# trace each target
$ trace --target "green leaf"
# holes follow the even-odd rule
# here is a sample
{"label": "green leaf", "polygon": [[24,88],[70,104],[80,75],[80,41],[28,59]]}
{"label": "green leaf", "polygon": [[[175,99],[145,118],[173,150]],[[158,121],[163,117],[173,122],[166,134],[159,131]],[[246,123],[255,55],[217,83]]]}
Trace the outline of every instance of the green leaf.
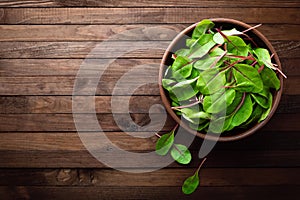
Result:
{"label": "green leaf", "polygon": [[196,85],[200,92],[205,95],[209,95],[214,93],[218,91],[223,87],[225,86],[226,80],[225,71],[221,71],[221,73],[218,69],[214,68],[211,68],[206,70],[201,73],[199,78],[197,81]]}
{"label": "green leaf", "polygon": [[237,84],[235,89],[240,91],[243,92],[249,92],[258,93],[262,91],[263,89],[263,83],[261,78],[257,70],[253,67],[249,65],[245,64],[236,64],[232,70],[233,70],[233,74],[235,78]]}
{"label": "green leaf", "polygon": [[189,77],[191,74],[193,67],[193,65],[192,64],[189,64],[185,65],[181,68],[176,71],[173,71],[173,72],[172,76],[177,80],[185,79]]}
{"label": "green leaf", "polygon": [[162,79],[162,85],[166,90],[170,91],[171,89],[177,82],[171,79]]}
{"label": "green leaf", "polygon": [[183,164],[189,164],[192,158],[191,154],[187,147],[181,144],[174,144],[174,146],[171,150],[171,154],[172,158],[178,162],[178,163]]}
{"label": "green leaf", "polygon": [[178,70],[189,63],[190,62],[189,58],[182,56],[177,56],[175,60],[172,65],[172,67],[171,67],[173,71],[177,71]]}
{"label": "green leaf", "polygon": [[[230,30],[226,30],[222,31],[223,34],[227,36],[238,35],[244,34],[243,33],[239,31],[234,28]],[[225,41],[223,36],[218,32],[215,35],[214,33],[213,40],[218,44],[223,44]]]}
{"label": "green leaf", "polygon": [[262,113],[261,118],[257,121],[260,122],[264,120],[267,118],[271,110],[273,101],[273,97],[271,92],[269,92],[268,103],[268,108]]}
{"label": "green leaf", "polygon": [[204,97],[203,102],[203,110],[209,113],[217,113],[221,111],[226,109],[234,100],[235,96],[235,90],[233,89],[227,89],[225,92],[221,93],[217,93],[207,96]]}
{"label": "green leaf", "polygon": [[243,39],[237,36],[229,36],[227,37],[229,41],[228,42],[227,48],[228,52],[233,54],[234,55],[243,56],[247,56],[249,52],[248,47],[244,41],[243,40]]}
{"label": "green leaf", "polygon": [[176,51],[175,54],[177,56],[181,56],[185,57],[189,55],[190,51],[190,49],[180,49]]}
{"label": "green leaf", "polygon": [[243,93],[236,91],[235,97],[232,103],[228,106],[226,110],[226,114],[228,115],[232,114],[241,102],[242,101]]}
{"label": "green leaf", "polygon": [[190,194],[194,192],[197,188],[199,184],[199,180],[198,171],[196,171],[196,173],[192,176],[188,177],[184,182],[183,186],[182,187],[182,192],[185,194]]}
{"label": "green leaf", "polygon": [[196,109],[190,108],[183,108],[182,110],[181,108],[182,115],[185,119],[192,123],[197,124],[201,123],[203,120],[210,119],[211,115],[205,112],[201,111],[200,111]]}
{"label": "green leaf", "polygon": [[203,58],[199,60],[194,63],[193,67],[200,70],[205,70],[212,66],[213,64],[217,59],[217,57],[206,56],[204,57]]}
{"label": "green leaf", "polygon": [[234,126],[238,126],[245,122],[247,120],[248,120],[252,113],[253,109],[251,98],[249,94],[247,94],[241,107],[237,110],[232,119],[231,125]]}
{"label": "green leaf", "polygon": [[274,68],[272,64],[270,55],[268,50],[263,48],[258,48],[254,50],[253,49],[253,53],[257,56],[259,64],[261,65],[263,64],[269,68],[273,69]]}
{"label": "green leaf", "polygon": [[197,76],[196,78],[188,80],[185,80],[178,83],[173,86],[170,90],[176,97],[178,101],[183,101],[189,99],[197,94],[197,91],[194,89],[192,84],[199,78]]}
{"label": "green leaf", "polygon": [[277,76],[275,72],[272,69],[268,68],[265,67],[260,73],[260,75],[262,79],[264,85],[268,87],[273,88],[277,90],[279,90],[280,86],[280,81]]}
{"label": "green leaf", "polygon": [[252,113],[248,120],[249,121],[246,121],[243,125],[243,127],[247,128],[248,125],[252,123],[257,122],[261,116],[263,112],[263,108],[261,106],[257,105],[254,108]]}
{"label": "green leaf", "polygon": [[193,39],[198,38],[204,34],[205,34],[207,30],[214,27],[214,23],[211,20],[205,19],[203,20],[202,21],[198,23],[193,32],[192,37]]}
{"label": "green leaf", "polygon": [[170,131],[172,132],[163,135],[159,138],[156,144],[156,153],[159,155],[166,155],[172,146],[174,142],[174,131]]}
{"label": "green leaf", "polygon": [[232,120],[232,116],[227,116],[223,117],[220,117],[212,121],[209,127],[209,130],[213,133],[217,133],[219,134],[227,130],[231,124]]}
{"label": "green leaf", "polygon": [[212,40],[212,35],[210,34],[206,34],[202,36],[201,36],[195,45],[191,48],[191,52],[189,56],[188,56],[190,59],[201,58],[205,55],[210,51],[212,47],[214,47],[216,43]]}
{"label": "green leaf", "polygon": [[201,122],[201,124],[196,124],[190,123],[189,126],[194,130],[201,131],[209,126],[209,124],[210,124],[208,120],[204,120],[206,121]]}
{"label": "green leaf", "polygon": [[251,96],[255,101],[256,102],[262,107],[266,109],[268,108],[268,99],[264,97],[259,94],[256,94],[252,93]]}

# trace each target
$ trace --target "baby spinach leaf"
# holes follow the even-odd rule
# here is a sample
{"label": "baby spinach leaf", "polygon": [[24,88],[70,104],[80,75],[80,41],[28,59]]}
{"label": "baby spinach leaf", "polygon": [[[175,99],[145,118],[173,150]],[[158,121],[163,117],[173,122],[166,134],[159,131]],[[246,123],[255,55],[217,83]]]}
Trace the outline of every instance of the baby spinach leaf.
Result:
{"label": "baby spinach leaf", "polygon": [[182,114],[185,119],[192,123],[197,124],[201,122],[198,122],[202,120],[210,119],[210,114],[206,113],[207,112],[200,111],[196,109],[190,108],[185,108],[181,109]]}
{"label": "baby spinach leaf", "polygon": [[245,122],[251,115],[251,114],[253,110],[251,98],[249,94],[248,93],[245,97],[244,101],[240,108],[237,110],[232,119],[231,125],[234,126],[238,126]]}
{"label": "baby spinach leaf", "polygon": [[159,155],[166,155],[172,146],[174,141],[174,131],[170,131],[172,132],[163,135],[159,138],[156,144],[156,153]]}
{"label": "baby spinach leaf", "polygon": [[172,65],[172,67],[171,67],[173,71],[177,71],[178,70],[189,63],[190,61],[188,57],[181,56],[177,56],[175,60]]}
{"label": "baby spinach leaf", "polygon": [[268,68],[265,67],[261,72],[260,75],[262,79],[264,85],[268,87],[273,88],[277,90],[279,90],[280,86],[280,81],[277,76],[275,72],[272,69]]}
{"label": "baby spinach leaf", "polygon": [[191,52],[189,56],[188,56],[190,59],[201,58],[205,55],[210,51],[212,47],[214,47],[216,43],[212,40],[212,35],[210,34],[206,34],[202,36],[201,36],[195,45],[191,48]]}
{"label": "baby spinach leaf", "polygon": [[[230,30],[226,30],[222,31],[223,34],[227,36],[238,35],[244,34],[243,33],[239,31],[234,28]],[[225,42],[224,37],[220,34],[222,33],[216,32],[218,33],[214,34],[213,39],[217,44],[223,44]]]}
{"label": "baby spinach leaf", "polygon": [[259,74],[255,68],[249,65],[245,64],[236,64],[232,70],[233,70],[233,74],[235,78],[237,84],[235,89],[240,91],[243,92],[249,92],[258,93],[262,91],[263,89],[263,83],[261,78]]}
{"label": "baby spinach leaf", "polygon": [[196,173],[192,176],[188,177],[184,182],[183,186],[182,187],[182,192],[185,194],[192,194],[197,188],[199,184],[199,180],[198,171],[196,171]]}
{"label": "baby spinach leaf", "polygon": [[227,48],[228,52],[234,54],[234,55],[243,56],[247,56],[249,52],[248,47],[244,41],[243,40],[243,39],[237,36],[228,36],[228,44]]}
{"label": "baby spinach leaf", "polygon": [[197,81],[196,85],[199,90],[202,94],[207,95],[212,94],[218,91],[223,87],[224,87],[226,82],[225,71],[219,71],[219,70],[215,68],[211,68],[206,70],[201,73],[199,78]]}
{"label": "baby spinach leaf", "polygon": [[253,50],[253,53],[257,56],[259,64],[261,65],[263,64],[269,68],[273,69],[274,68],[272,64],[270,55],[268,50],[263,48],[255,48],[257,49]]}
{"label": "baby spinach leaf", "polygon": [[181,144],[174,144],[172,149],[171,150],[171,154],[172,158],[178,162],[178,163],[183,164],[189,164],[192,158],[191,154],[187,147]]}
{"label": "baby spinach leaf", "polygon": [[197,76],[196,78],[188,80],[185,80],[178,83],[173,86],[170,90],[176,97],[178,101],[183,101],[189,99],[197,94],[197,90],[196,92],[192,85],[198,78]]}
{"label": "baby spinach leaf", "polygon": [[264,97],[259,94],[256,94],[252,93],[251,96],[260,106],[264,108],[268,108],[268,99]]}
{"label": "baby spinach leaf", "polygon": [[273,96],[271,92],[269,92],[268,103],[268,107],[262,114],[259,120],[257,121],[260,122],[266,119],[268,116],[271,110],[273,101]]}
{"label": "baby spinach leaf", "polygon": [[192,36],[193,40],[194,38],[198,38],[204,34],[205,34],[207,30],[214,27],[214,23],[210,20],[206,19],[204,20],[203,20],[199,23],[198,23],[193,32]]}
{"label": "baby spinach leaf", "polygon": [[210,95],[204,97],[203,102],[203,110],[209,113],[217,113],[225,109],[234,101],[235,95],[235,90],[233,89],[228,89],[224,92],[226,93],[217,93]]}

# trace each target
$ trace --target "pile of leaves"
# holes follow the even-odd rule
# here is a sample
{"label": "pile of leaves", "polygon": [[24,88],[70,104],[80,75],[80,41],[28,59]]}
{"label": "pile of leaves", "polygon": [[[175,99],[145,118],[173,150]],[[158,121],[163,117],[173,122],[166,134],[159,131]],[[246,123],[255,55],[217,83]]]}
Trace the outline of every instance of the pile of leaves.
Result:
{"label": "pile of leaves", "polygon": [[272,107],[273,94],[275,90],[279,90],[281,86],[276,72],[283,73],[271,62],[272,56],[267,49],[257,47],[256,43],[245,33],[255,27],[253,27],[242,32],[235,29],[227,30],[222,30],[218,28],[214,28],[214,24],[212,21],[205,19],[196,26],[190,38],[186,40],[186,47],[177,51],[172,56],[174,61],[166,70],[162,83],[163,87],[167,90],[171,101],[172,108],[187,121],[194,130],[207,132],[209,125],[212,121],[221,121],[225,124],[220,128],[218,122],[216,126],[211,125],[209,131],[216,133],[221,133],[232,130],[236,127],[240,127],[247,128],[249,125],[263,121],[268,115]]}
{"label": "pile of leaves", "polygon": [[[269,114],[272,107],[273,96],[274,92],[280,89],[281,85],[277,73],[287,77],[271,61],[274,55],[270,55],[269,51],[264,48],[259,48],[253,40],[245,33],[260,25],[248,29],[241,32],[234,28],[230,30],[222,30],[216,27],[212,21],[205,19],[196,26],[192,34],[192,37],[186,40],[186,47],[177,51],[172,55],[173,63],[166,69],[162,84],[168,92],[172,107],[177,114],[182,116],[194,130],[207,132],[209,127],[210,132],[218,134],[230,131],[236,128],[247,128],[253,124],[258,123],[266,119]],[[187,147],[181,144],[174,144],[174,137],[178,124],[172,131],[161,136],[157,134],[159,138],[156,144],[156,153],[164,157],[169,153],[174,160],[181,164],[189,164],[192,159],[191,153]],[[183,193],[190,194],[194,192],[199,184],[199,171],[206,158],[204,158],[195,173],[184,181],[182,188]]]}

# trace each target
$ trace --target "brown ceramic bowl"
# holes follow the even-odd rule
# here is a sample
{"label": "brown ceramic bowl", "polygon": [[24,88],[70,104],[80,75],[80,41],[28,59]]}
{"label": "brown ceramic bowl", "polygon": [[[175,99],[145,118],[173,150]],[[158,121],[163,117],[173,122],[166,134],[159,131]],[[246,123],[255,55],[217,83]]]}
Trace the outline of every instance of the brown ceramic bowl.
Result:
{"label": "brown ceramic bowl", "polygon": [[[188,125],[181,121],[180,117],[176,115],[174,111],[171,109],[170,100],[167,92],[162,86],[161,82],[166,68],[165,66],[169,66],[173,62],[171,58],[173,52],[181,48],[184,48],[185,41],[184,36],[191,36],[192,33],[197,24],[196,23],[184,29],[180,34],[177,35],[166,50],[163,56],[159,72],[159,84],[160,94],[164,105],[167,111],[172,118],[185,129],[191,133],[196,135],[201,138],[205,138],[210,140],[227,141],[232,141],[241,139],[246,137],[252,134],[267,124],[267,123],[273,115],[279,104],[283,89],[283,79],[281,75],[279,77],[281,84],[280,90],[273,93],[273,103],[271,111],[269,115],[265,120],[260,123],[254,125],[246,130],[239,130],[229,134],[223,135],[219,137],[211,135],[207,135],[203,133],[192,130]],[[277,64],[279,69],[282,70],[280,62],[278,56],[273,47],[266,37],[256,29],[254,29],[246,33],[257,43],[258,47],[267,48],[272,53],[274,53],[274,57],[272,58],[272,62]],[[240,31],[245,30],[251,27],[251,26],[242,22],[232,19],[220,18],[210,19],[215,23],[215,27],[223,26],[223,29],[228,29],[235,28]]]}

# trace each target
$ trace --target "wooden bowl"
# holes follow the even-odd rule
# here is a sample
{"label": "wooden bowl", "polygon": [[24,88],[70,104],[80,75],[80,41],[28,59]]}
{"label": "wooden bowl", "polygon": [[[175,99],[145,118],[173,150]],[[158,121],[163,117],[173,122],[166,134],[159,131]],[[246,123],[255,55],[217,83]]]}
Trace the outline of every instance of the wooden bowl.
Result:
{"label": "wooden bowl", "polygon": [[[192,129],[184,122],[175,113],[171,108],[170,101],[168,94],[162,86],[162,78],[167,66],[171,65],[173,61],[171,57],[174,52],[179,49],[185,47],[185,37],[191,35],[198,22],[185,29],[176,36],[170,44],[166,50],[163,56],[160,67],[159,72],[159,86],[161,98],[164,105],[166,109],[169,114],[177,123],[189,132],[201,138],[205,138],[210,140],[225,141],[232,141],[241,139],[246,137],[252,134],[267,124],[267,123],[274,114],[279,104],[283,89],[283,77],[279,76],[281,87],[279,90],[273,93],[273,103],[272,108],[267,118],[263,121],[254,125],[246,130],[242,130],[236,131],[232,134],[227,135],[216,136],[209,134],[198,132]],[[281,64],[278,56],[275,50],[271,44],[268,40],[262,33],[255,29],[254,29],[246,33],[257,43],[257,46],[268,49],[274,55],[271,62],[275,62],[280,70],[282,70]],[[235,28],[240,31],[245,30],[251,27],[251,26],[242,22],[233,19],[219,18],[209,19],[214,22],[216,27],[222,26],[223,29],[228,29]]]}

